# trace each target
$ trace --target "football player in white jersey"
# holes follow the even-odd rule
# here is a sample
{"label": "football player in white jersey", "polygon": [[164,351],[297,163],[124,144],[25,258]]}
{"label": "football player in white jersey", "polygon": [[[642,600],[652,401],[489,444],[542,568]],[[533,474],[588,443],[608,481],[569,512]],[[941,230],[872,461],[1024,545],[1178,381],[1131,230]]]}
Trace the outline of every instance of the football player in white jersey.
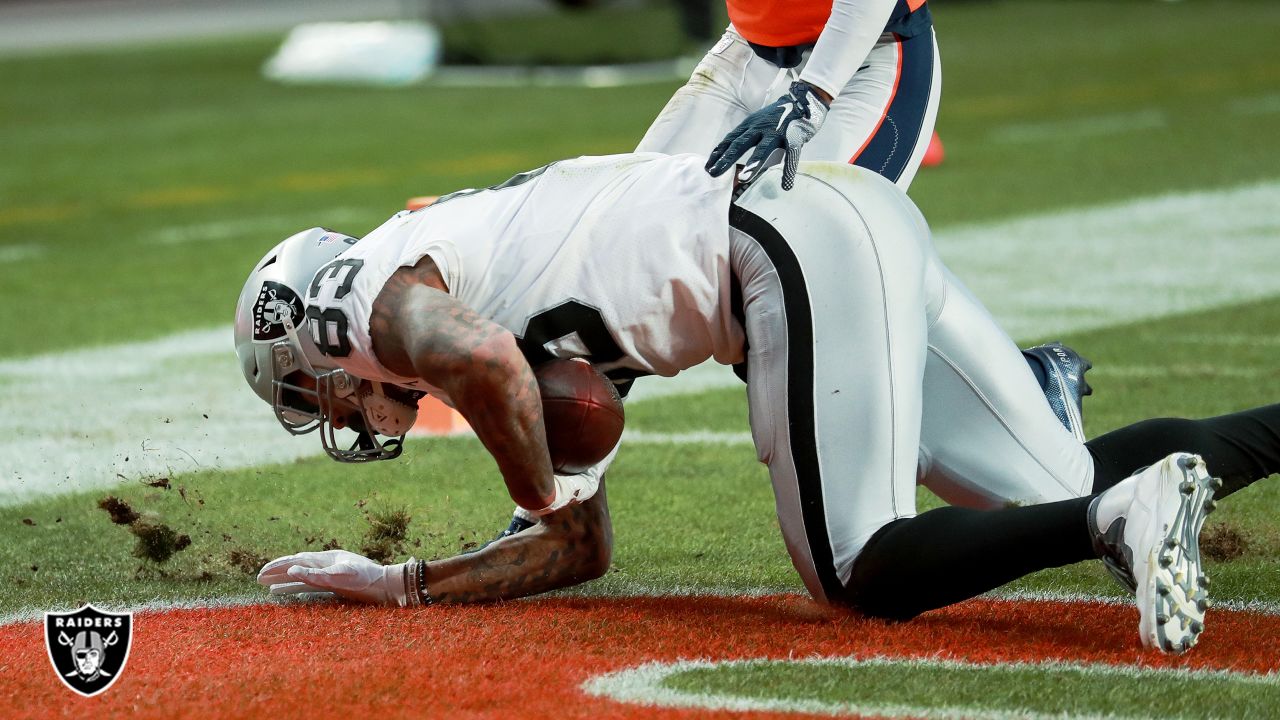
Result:
{"label": "football player in white jersey", "polygon": [[[417,392],[435,393],[459,410],[494,457],[513,501],[542,521],[467,556],[381,565],[347,551],[290,554],[265,565],[258,579],[275,593],[327,591],[360,601],[402,605],[514,598],[583,582],[608,569],[612,540],[602,474],[610,459],[582,475],[558,476],[551,470],[532,365],[551,357],[584,357],[623,385],[644,374],[670,375],[708,359],[747,365],[751,429],[759,458],[768,465],[784,540],[804,584],[815,598],[898,619],[974,596],[1035,570],[1099,557],[1137,596],[1142,642],[1169,652],[1189,649],[1203,628],[1207,583],[1199,566],[1198,533],[1218,485],[1195,450],[1235,488],[1280,469],[1280,409],[1272,407],[1204,421],[1170,420],[1118,430],[1086,446],[1064,430],[1035,392],[1035,381],[1012,342],[937,259],[922,217],[902,192],[874,173],[840,164],[801,164],[794,192],[783,192],[773,170],[736,197],[730,179],[708,177],[698,156],[639,155],[563,160],[486,190],[458,192],[421,211],[399,214],[360,240],[316,228],[283,241],[255,266],[237,307],[236,346],[248,382],[293,433],[319,428],[326,451],[341,461],[384,459],[398,455]],[[957,506],[916,514],[914,488],[918,475]],[[335,427],[355,428],[357,444],[341,448]]]}

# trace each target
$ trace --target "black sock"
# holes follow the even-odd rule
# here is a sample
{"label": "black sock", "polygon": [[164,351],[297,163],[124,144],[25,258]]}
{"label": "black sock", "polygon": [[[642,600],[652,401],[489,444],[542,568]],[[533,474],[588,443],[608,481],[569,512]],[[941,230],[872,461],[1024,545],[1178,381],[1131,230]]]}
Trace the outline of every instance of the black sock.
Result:
{"label": "black sock", "polygon": [[1047,386],[1047,379],[1046,370],[1042,361],[1038,358],[1023,351],[1023,356],[1036,379],[1042,390]]}
{"label": "black sock", "polygon": [[915,517],[891,522],[874,535],[856,559],[843,601],[869,615],[904,620],[920,613],[967,599],[1038,570],[1096,558],[1086,516],[1091,497],[1038,505],[983,511],[954,507],[938,508]]}
{"label": "black sock", "polygon": [[1093,492],[1099,493],[1143,468],[1175,452],[1188,452],[1202,455],[1209,473],[1223,480],[1224,487],[1215,494],[1218,499],[1280,471],[1280,404],[1199,420],[1162,418],[1143,421],[1094,438],[1085,444],[1094,459],[1095,472]]}

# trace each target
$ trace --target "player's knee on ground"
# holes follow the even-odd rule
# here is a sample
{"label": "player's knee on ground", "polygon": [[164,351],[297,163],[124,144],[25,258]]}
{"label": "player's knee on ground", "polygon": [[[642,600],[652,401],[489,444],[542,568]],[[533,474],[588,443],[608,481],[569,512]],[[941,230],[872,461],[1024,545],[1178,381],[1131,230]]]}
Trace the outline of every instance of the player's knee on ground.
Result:
{"label": "player's knee on ground", "polygon": [[885,552],[881,539],[904,520],[898,520],[888,524],[873,535],[855,561],[843,596],[831,598],[831,603],[848,607],[870,617],[901,621],[909,620],[929,608],[930,604],[920,602],[921,598],[911,584],[903,581],[900,564],[896,562],[892,552]]}

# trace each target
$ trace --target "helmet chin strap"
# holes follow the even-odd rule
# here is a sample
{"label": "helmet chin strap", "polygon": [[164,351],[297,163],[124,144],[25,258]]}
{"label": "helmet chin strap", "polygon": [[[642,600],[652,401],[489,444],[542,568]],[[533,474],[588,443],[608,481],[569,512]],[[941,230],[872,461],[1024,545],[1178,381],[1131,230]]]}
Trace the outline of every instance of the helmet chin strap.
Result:
{"label": "helmet chin strap", "polygon": [[[288,342],[277,343],[272,350],[273,384],[276,388],[275,410],[278,420],[292,434],[305,434],[319,429],[322,446],[328,455],[338,461],[355,463],[396,458],[401,453],[403,440],[416,415],[416,407],[408,408],[385,396],[380,383],[376,383],[376,392],[361,394],[358,389],[362,381],[339,368],[320,372],[312,366],[306,357],[296,328],[289,317],[282,321]],[[338,445],[337,428],[333,422],[336,402],[341,398],[358,409],[358,421],[349,423],[357,438],[352,447],[344,449]],[[314,399],[317,411],[312,413],[286,406],[283,402],[283,389]],[[314,391],[283,381],[284,376],[296,370],[306,373],[315,383]],[[365,405],[366,398],[380,398],[377,408]],[[389,437],[385,440],[379,440],[378,434]]]}
{"label": "helmet chin strap", "polygon": [[357,393],[360,405],[364,412],[371,429],[380,434],[393,437],[406,434],[416,421],[417,411],[416,404],[411,405],[390,396],[381,382],[369,381],[361,386],[361,390]]}

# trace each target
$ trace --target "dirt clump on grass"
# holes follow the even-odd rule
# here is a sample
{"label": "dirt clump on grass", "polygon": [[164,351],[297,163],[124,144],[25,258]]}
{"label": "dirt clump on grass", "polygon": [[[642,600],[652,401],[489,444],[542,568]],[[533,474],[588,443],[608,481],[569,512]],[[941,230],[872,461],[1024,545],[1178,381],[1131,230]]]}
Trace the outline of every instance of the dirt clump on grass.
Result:
{"label": "dirt clump on grass", "polygon": [[138,520],[140,516],[128,503],[115,496],[107,496],[98,502],[98,507],[108,513],[113,524],[129,525]]}
{"label": "dirt clump on grass", "polygon": [[129,525],[130,531],[139,540],[131,553],[136,557],[158,563],[165,562],[176,553],[190,547],[191,539],[188,535],[178,533],[166,524],[139,518]]}
{"label": "dirt clump on grass", "polygon": [[1249,550],[1250,540],[1232,526],[1223,524],[1204,528],[1201,532],[1199,542],[1200,551],[1208,559],[1219,562],[1237,559]]}
{"label": "dirt clump on grass", "polygon": [[136,557],[156,563],[164,563],[174,555],[190,546],[191,542],[190,536],[176,531],[166,524],[152,518],[144,518],[127,502],[115,496],[106,496],[98,502],[97,506],[108,514],[112,523],[126,526],[138,541],[131,553]]}
{"label": "dirt clump on grass", "polygon": [[227,559],[231,566],[244,574],[256,576],[260,569],[267,563],[269,559],[251,550],[243,548],[235,548],[228,552]]}
{"label": "dirt clump on grass", "polygon": [[364,536],[360,550],[362,554],[377,562],[385,564],[391,562],[401,555],[405,554],[408,527],[412,519],[405,507],[373,510],[366,513],[366,518],[369,523],[369,527]]}

